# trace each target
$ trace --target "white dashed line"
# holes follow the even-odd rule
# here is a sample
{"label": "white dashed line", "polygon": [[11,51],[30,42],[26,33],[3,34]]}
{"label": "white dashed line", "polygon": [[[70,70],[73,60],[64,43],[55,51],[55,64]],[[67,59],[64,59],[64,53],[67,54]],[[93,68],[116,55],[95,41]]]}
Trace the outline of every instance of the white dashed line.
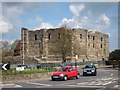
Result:
{"label": "white dashed line", "polygon": [[103,84],[103,85],[107,85],[113,82],[111,81],[108,82]]}

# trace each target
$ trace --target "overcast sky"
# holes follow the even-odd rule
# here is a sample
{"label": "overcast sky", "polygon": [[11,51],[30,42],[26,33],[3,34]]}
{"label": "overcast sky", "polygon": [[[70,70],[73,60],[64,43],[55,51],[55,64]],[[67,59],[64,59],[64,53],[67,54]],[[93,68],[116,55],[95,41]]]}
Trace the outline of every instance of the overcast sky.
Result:
{"label": "overcast sky", "polygon": [[2,7],[2,13],[0,13],[0,28],[0,32],[2,35],[2,40],[6,40],[10,42],[12,42],[17,39],[20,39],[21,33],[21,27],[25,27],[29,29],[33,29],[50,28],[54,28],[59,27],[65,25],[71,28],[75,27],[84,28],[89,30],[98,31],[109,34],[110,50],[111,51],[118,48],[118,3],[116,2],[89,2],[91,3],[85,2],[81,3],[81,2],[45,2],[47,3],[39,2],[2,2],[2,4],[0,4],[0,7]]}

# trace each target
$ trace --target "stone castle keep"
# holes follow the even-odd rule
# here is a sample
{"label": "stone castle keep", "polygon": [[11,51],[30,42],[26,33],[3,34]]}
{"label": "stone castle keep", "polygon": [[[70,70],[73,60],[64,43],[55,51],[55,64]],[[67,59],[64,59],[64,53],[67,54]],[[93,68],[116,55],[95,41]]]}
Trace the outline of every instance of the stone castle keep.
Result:
{"label": "stone castle keep", "polygon": [[23,52],[25,56],[34,56],[34,57],[39,59],[40,60],[57,61],[62,61],[63,58],[67,60],[75,61],[75,56],[78,55],[78,61],[84,61],[82,60],[89,61],[108,60],[109,54],[109,36],[106,34],[100,32],[94,31],[96,32],[85,30],[87,29],[83,29],[77,28],[71,29],[60,27],[62,28],[48,29],[44,29],[33,31],[26,28],[22,28],[21,31],[21,55],[23,55]]}

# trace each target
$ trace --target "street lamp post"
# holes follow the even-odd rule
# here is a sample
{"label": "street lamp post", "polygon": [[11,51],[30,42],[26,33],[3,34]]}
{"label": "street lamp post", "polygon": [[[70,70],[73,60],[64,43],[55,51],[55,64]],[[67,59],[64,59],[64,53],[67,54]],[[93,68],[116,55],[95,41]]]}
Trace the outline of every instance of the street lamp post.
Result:
{"label": "street lamp post", "polygon": [[23,58],[22,56],[23,62],[23,66],[24,64],[24,29],[23,32]]}

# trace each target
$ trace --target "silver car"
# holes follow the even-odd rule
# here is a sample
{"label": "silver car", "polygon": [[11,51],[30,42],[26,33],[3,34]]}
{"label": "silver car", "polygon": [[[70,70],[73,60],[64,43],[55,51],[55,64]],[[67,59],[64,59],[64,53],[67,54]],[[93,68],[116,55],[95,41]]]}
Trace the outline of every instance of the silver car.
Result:
{"label": "silver car", "polygon": [[89,75],[93,75],[96,76],[97,74],[97,69],[95,65],[85,65],[83,69],[82,67],[83,71],[83,76]]}

